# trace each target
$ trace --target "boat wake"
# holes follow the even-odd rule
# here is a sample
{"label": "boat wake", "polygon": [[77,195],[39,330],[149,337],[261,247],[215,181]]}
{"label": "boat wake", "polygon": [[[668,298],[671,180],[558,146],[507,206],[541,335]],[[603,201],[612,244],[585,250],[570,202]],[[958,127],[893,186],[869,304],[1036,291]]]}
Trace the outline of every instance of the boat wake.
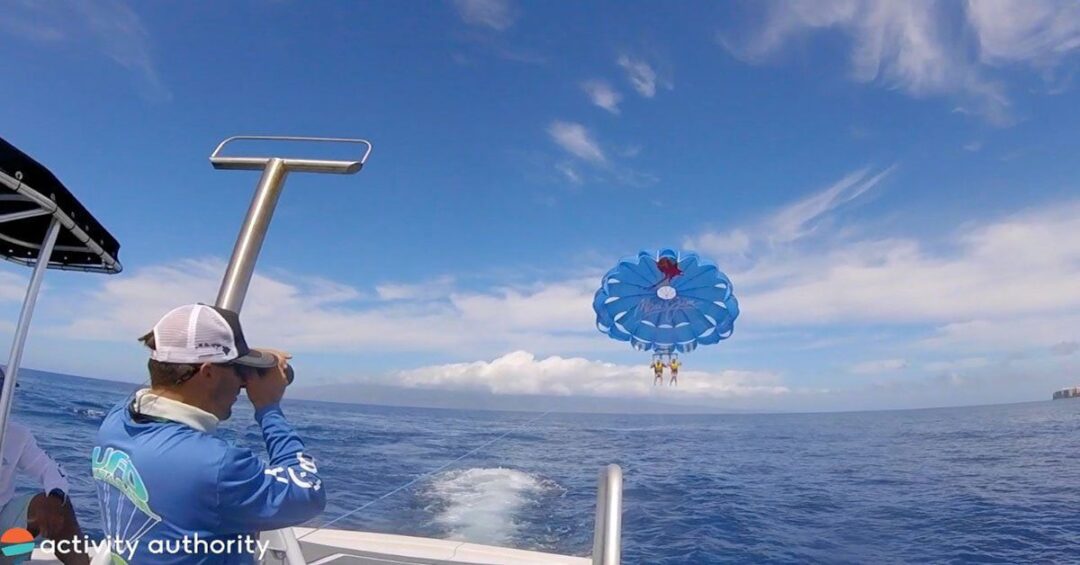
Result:
{"label": "boat wake", "polygon": [[464,470],[452,470],[435,476],[425,494],[433,501],[429,507],[434,514],[435,525],[443,529],[447,538],[489,545],[506,545],[513,541],[526,524],[522,514],[539,503],[544,494],[561,488],[552,481],[517,470],[502,468],[471,468]]}

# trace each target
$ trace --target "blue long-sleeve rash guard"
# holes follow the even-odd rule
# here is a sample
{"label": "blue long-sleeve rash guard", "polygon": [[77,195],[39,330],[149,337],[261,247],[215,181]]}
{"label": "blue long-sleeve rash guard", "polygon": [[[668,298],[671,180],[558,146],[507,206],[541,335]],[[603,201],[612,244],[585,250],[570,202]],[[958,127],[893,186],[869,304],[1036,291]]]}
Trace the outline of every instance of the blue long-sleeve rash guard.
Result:
{"label": "blue long-sleeve rash guard", "polygon": [[304,446],[276,404],[256,411],[269,456],[268,466],[251,450],[236,447],[217,437],[174,421],[135,417],[124,403],[107,414],[98,432],[98,444],[93,451],[93,475],[96,482],[104,532],[113,543],[114,555],[135,564],[211,563],[215,564],[252,563],[252,544],[245,541],[252,533],[297,525],[322,513],[327,499],[313,459],[303,453]]}

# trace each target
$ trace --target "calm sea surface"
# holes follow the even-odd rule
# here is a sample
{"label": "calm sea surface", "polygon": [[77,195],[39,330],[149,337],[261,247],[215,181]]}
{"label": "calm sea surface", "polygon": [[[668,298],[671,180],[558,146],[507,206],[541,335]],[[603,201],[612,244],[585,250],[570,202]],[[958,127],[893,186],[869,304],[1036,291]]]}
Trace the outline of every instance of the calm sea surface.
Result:
{"label": "calm sea surface", "polygon": [[[315,525],[326,523],[510,431],[503,440],[337,523],[332,527],[466,540],[577,555],[590,553],[597,473],[607,463],[621,464],[625,475],[623,547],[624,563],[687,564],[743,562],[796,563],[985,563],[1080,563],[1080,463],[1077,459],[1080,399],[987,407],[834,414],[666,416],[547,414],[413,409],[287,401],[283,407],[318,461],[331,502]],[[65,467],[72,481],[80,521],[88,532],[99,534],[99,514],[88,467],[96,429],[105,412],[133,390],[130,385],[22,370],[14,408],[15,417],[34,429],[39,443]],[[243,399],[222,434],[264,453],[249,406]]]}

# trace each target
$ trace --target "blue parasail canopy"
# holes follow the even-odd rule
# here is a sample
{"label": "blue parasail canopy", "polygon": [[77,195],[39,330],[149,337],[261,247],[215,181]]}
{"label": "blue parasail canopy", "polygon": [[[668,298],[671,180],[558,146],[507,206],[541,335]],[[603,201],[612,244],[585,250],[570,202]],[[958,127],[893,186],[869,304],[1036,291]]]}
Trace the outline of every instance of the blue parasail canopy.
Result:
{"label": "blue parasail canopy", "polygon": [[730,279],[713,264],[692,253],[681,254],[673,249],[662,249],[656,255],[642,250],[635,259],[623,259],[604,276],[593,302],[598,329],[613,339],[628,342],[637,349],[662,354],[693,351],[699,345],[716,344],[732,335],[739,308]]}

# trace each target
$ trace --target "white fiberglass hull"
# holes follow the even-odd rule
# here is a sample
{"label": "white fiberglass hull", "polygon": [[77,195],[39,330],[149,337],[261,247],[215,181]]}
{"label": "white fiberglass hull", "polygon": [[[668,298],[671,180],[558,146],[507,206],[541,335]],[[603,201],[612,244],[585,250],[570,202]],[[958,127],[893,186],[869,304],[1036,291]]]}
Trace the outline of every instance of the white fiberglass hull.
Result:
{"label": "white fiberglass hull", "polygon": [[[341,530],[325,529],[309,534],[312,529],[296,527],[294,531],[300,542],[307,565],[327,564],[335,565],[450,564],[491,565],[589,565],[593,562],[590,558],[567,556],[448,540]],[[59,563],[52,554],[39,549],[34,551],[31,563]],[[271,551],[264,559],[263,564],[285,564],[284,559],[276,558]]]}

